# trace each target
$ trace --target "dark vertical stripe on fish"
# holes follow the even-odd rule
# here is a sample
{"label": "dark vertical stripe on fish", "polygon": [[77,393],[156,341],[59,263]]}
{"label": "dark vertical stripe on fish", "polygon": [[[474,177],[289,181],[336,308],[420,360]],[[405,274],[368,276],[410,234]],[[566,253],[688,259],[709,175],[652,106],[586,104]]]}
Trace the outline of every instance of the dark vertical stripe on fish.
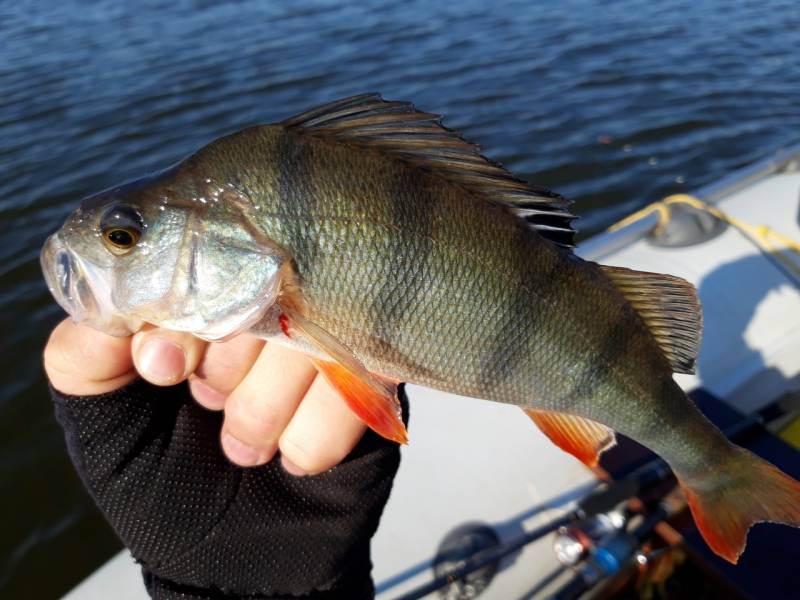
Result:
{"label": "dark vertical stripe on fish", "polygon": [[612,375],[612,365],[616,365],[622,356],[630,350],[630,344],[633,338],[638,332],[637,328],[631,324],[632,316],[628,310],[622,310],[614,320],[610,321],[602,336],[599,351],[590,353],[588,361],[573,382],[572,390],[568,395],[569,400],[578,405],[584,400],[593,399],[599,386]]}
{"label": "dark vertical stripe on fish", "polygon": [[549,302],[562,302],[556,296],[569,289],[567,282],[571,276],[571,271],[561,256],[532,243],[537,234],[526,227],[517,230],[517,239],[511,252],[530,256],[530,260],[519,263],[522,268],[520,276],[524,282],[542,281],[548,283],[533,290],[518,285],[510,305],[512,311],[516,311],[517,319],[510,318],[503,328],[497,330],[492,344],[488,347],[482,371],[483,381],[493,381],[489,377],[494,371],[496,384],[512,383],[519,390],[524,390],[524,402],[547,403],[547,398],[529,397],[530,380],[536,376],[535,368],[531,363],[532,356],[537,355],[536,344],[544,343],[551,336],[557,336],[560,324],[552,322],[553,313],[542,308]]}
{"label": "dark vertical stripe on fish", "polygon": [[[388,274],[375,282],[380,288],[375,295],[370,312],[372,323],[372,337],[393,347],[397,333],[406,326],[408,311],[415,308],[428,282],[423,274],[427,272],[429,261],[434,248],[432,233],[437,202],[436,191],[429,178],[409,168],[403,168],[383,192],[389,195],[385,204],[391,211],[387,217],[398,234],[388,245],[390,251],[383,269],[376,272]],[[398,263],[413,260],[406,268],[413,266],[416,276],[404,278],[405,287],[398,290],[398,281],[391,274],[396,272]],[[396,353],[399,360],[403,353]]]}
{"label": "dark vertical stripe on fish", "polygon": [[[536,314],[531,309],[533,300],[528,287],[521,284],[528,280],[529,266],[525,261],[515,261],[519,268],[518,281],[508,282],[509,288],[502,296],[505,301],[496,313],[498,318],[489,341],[486,346],[480,371],[481,381],[500,385],[514,379],[520,368],[530,356],[529,335],[537,329]],[[530,246],[529,239],[532,234],[528,229],[520,224],[515,231],[516,238],[512,244],[512,252],[525,252]],[[559,273],[555,265],[548,265],[553,271],[548,277]],[[548,286],[545,290],[553,290],[556,286]]]}
{"label": "dark vertical stripe on fish", "polygon": [[298,264],[301,276],[306,279],[312,277],[313,269],[319,248],[318,236],[309,234],[314,230],[316,196],[310,183],[314,178],[315,159],[313,153],[313,146],[300,136],[289,132],[281,132],[276,139],[275,155],[279,157],[278,192],[287,216],[281,222],[290,244],[295,250],[294,257]]}
{"label": "dark vertical stripe on fish", "polygon": [[[684,406],[686,398],[684,393],[670,375],[665,377],[661,386],[663,390],[658,397],[665,399],[665,402],[657,407],[653,406],[644,418],[638,420],[636,436],[640,439],[644,439],[653,444],[663,439],[676,438],[686,426],[691,427],[695,422],[691,419],[686,419],[686,412]],[[701,435],[696,438],[698,444],[704,445],[709,438]]]}

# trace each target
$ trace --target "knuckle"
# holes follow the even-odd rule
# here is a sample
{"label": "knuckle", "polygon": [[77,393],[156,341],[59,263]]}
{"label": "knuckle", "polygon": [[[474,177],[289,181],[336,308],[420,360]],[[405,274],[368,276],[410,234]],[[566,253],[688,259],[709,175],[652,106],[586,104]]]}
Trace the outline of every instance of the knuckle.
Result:
{"label": "knuckle", "polygon": [[224,360],[220,360],[216,354],[212,355],[207,354],[194,371],[194,377],[202,381],[212,388],[228,396],[235,389],[236,389],[243,379],[245,374],[241,373],[234,365],[228,363]]}
{"label": "knuckle", "polygon": [[217,411],[223,409],[226,403],[226,395],[224,391],[215,386],[210,384],[207,380],[200,377],[195,374],[189,377],[189,385],[193,398],[201,405],[210,410]]}
{"label": "knuckle", "polygon": [[310,440],[302,440],[290,435],[281,438],[279,445],[282,454],[294,463],[310,474],[317,474],[327,470],[338,464],[343,457],[339,457],[322,446]]}
{"label": "knuckle", "polygon": [[67,375],[76,370],[77,363],[75,353],[78,348],[64,344],[57,328],[51,335],[45,347],[43,355],[43,360],[45,369],[49,375],[52,372],[63,375]]}
{"label": "knuckle", "polygon": [[93,336],[90,331],[74,327],[72,323],[64,321],[53,330],[43,351],[43,364],[45,373],[53,387],[63,393],[82,395],[105,392],[125,384],[134,378],[128,343],[117,338],[106,338],[98,334]]}
{"label": "knuckle", "polygon": [[[253,398],[248,401],[237,399],[230,403],[230,415],[232,419],[232,424],[238,430],[246,432],[258,437],[267,436],[277,438],[278,430],[283,428],[283,420],[280,412],[272,405],[257,398]],[[229,407],[226,406],[226,413]]]}

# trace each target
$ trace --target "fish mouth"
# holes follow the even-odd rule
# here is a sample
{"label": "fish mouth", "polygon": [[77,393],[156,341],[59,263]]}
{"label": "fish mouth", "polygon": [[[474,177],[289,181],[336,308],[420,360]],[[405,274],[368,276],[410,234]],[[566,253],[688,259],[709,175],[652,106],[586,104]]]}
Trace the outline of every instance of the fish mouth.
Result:
{"label": "fish mouth", "polygon": [[[48,237],[40,255],[40,261],[45,280],[49,290],[61,307],[77,322],[83,321],[86,310],[85,301],[86,291],[83,299],[77,285],[83,278],[77,262],[57,233]],[[82,286],[84,290],[89,291],[88,286]]]}
{"label": "fish mouth", "polygon": [[103,270],[88,262],[83,261],[79,255],[72,251],[57,232],[47,239],[40,255],[41,266],[47,286],[57,302],[72,318],[75,323],[84,323],[107,334],[117,336],[127,336],[141,329],[143,322],[138,319],[121,315],[114,307],[110,289],[111,284]]}

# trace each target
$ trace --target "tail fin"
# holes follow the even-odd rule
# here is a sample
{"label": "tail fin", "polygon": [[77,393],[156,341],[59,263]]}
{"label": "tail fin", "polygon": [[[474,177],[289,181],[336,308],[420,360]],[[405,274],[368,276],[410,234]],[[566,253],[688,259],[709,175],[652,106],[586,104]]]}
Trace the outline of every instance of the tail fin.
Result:
{"label": "tail fin", "polygon": [[773,522],[800,527],[800,483],[787,475],[774,466],[742,448],[733,447],[734,456],[725,466],[724,470],[699,479],[678,479],[685,494],[695,522],[702,536],[713,551],[735,565],[745,548],[747,535],[751,526],[758,522]]}

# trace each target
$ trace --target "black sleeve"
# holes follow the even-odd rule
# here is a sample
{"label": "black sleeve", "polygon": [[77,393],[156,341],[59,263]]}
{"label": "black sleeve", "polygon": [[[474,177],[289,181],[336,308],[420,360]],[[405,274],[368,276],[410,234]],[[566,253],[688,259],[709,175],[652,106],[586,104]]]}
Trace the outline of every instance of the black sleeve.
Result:
{"label": "black sleeve", "polygon": [[[52,391],[57,419],[65,431],[68,451],[82,480],[114,529],[142,566],[148,591],[155,598],[369,598],[373,596],[369,547],[399,464],[399,447],[368,431],[350,455],[336,468],[316,476],[298,478],[285,473],[277,459],[261,467],[242,469],[224,459],[218,439],[223,415],[205,410],[192,401],[186,384],[163,389],[139,380],[119,390],[96,397],[71,397]],[[407,416],[407,402],[401,387],[400,396]]]}

